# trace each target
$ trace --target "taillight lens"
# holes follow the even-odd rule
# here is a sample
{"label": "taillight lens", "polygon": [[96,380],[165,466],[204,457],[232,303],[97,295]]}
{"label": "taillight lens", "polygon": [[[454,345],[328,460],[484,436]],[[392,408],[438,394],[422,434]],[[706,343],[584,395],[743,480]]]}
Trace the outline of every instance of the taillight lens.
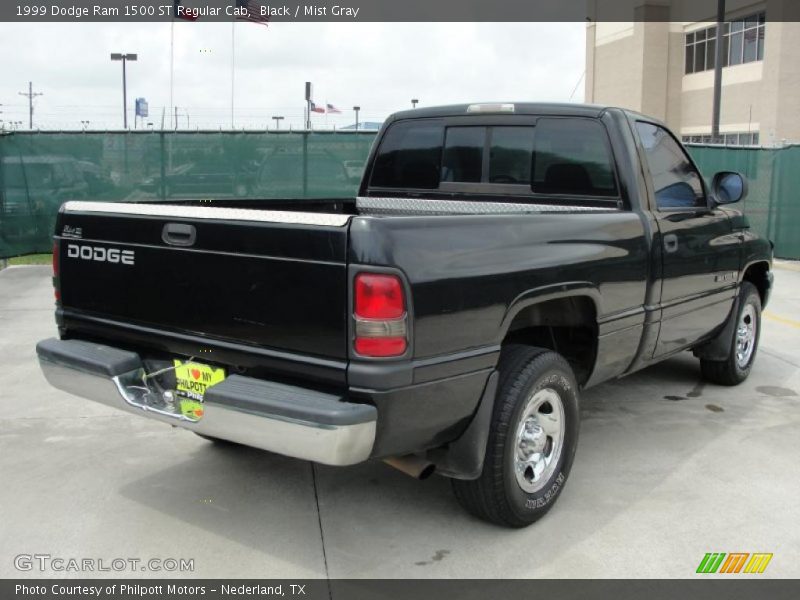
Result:
{"label": "taillight lens", "polygon": [[59,258],[58,249],[59,251],[58,243],[54,243],[52,252],[52,259],[53,277],[59,277]]}
{"label": "taillight lens", "polygon": [[405,303],[402,285],[398,277],[391,275],[363,273],[356,276],[355,285],[355,312],[356,316],[367,319],[396,319],[402,317],[405,313]]}
{"label": "taillight lens", "polygon": [[369,357],[384,357],[399,356],[405,353],[408,346],[406,306],[404,290],[401,280],[395,275],[368,273],[361,273],[356,276],[354,290],[354,307],[355,329],[354,349],[357,354]]}
{"label": "taillight lens", "polygon": [[59,256],[59,243],[54,241],[52,258],[53,280],[54,292],[55,298],[58,303],[61,300],[59,275],[60,271]]}
{"label": "taillight lens", "polygon": [[399,356],[405,353],[407,346],[407,341],[405,337],[370,338],[364,337],[357,337],[355,341],[355,351],[362,356],[375,357],[384,357]]}

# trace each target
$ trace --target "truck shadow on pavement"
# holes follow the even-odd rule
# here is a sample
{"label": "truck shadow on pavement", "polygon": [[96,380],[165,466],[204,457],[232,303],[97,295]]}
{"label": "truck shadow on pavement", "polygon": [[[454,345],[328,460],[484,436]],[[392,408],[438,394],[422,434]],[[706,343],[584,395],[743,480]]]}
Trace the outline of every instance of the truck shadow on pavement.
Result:
{"label": "truck shadow on pavement", "polygon": [[[736,426],[755,393],[752,378],[733,399],[728,388],[701,385],[698,362],[686,353],[621,380],[607,383],[584,393],[581,439],[568,485],[552,511],[539,522],[524,530],[508,530],[481,522],[462,511],[451,494],[449,481],[438,476],[420,483],[377,461],[346,468],[325,467],[234,445],[216,444],[198,439],[186,461],[125,485],[121,490],[123,496],[197,527],[319,576],[338,577],[407,577],[475,576],[494,572],[494,576],[517,577],[554,573],[560,555],[609,524],[647,496],[707,445]],[[779,374],[782,367],[763,357],[759,369]],[[709,410],[708,405],[719,406],[720,411]],[[321,560],[324,542],[326,564]],[[236,573],[253,576],[264,573]]]}

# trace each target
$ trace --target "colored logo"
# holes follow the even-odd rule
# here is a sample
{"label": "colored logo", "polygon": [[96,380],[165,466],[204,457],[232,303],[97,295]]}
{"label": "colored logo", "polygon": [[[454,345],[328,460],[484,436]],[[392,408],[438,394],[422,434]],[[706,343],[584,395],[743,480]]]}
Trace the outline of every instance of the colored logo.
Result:
{"label": "colored logo", "polygon": [[773,556],[773,553],[706,553],[704,557],[697,568],[696,572],[704,574],[736,574],[740,573],[755,574],[759,574],[765,571]]}

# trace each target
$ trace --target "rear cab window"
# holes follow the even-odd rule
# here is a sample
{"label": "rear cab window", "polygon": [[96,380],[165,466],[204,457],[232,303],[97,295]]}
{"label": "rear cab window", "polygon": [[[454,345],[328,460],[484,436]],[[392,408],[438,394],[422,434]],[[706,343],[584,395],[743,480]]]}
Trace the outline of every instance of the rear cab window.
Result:
{"label": "rear cab window", "polygon": [[615,166],[606,129],[598,119],[583,117],[542,117],[526,118],[524,124],[517,125],[510,119],[499,122],[496,118],[489,124],[476,120],[475,124],[463,124],[466,119],[456,119],[452,125],[445,119],[399,121],[388,128],[378,148],[369,184],[370,193],[404,192],[427,191],[433,196],[457,193],[502,197],[517,196],[539,202],[550,196],[571,197],[581,200],[598,199],[614,203],[620,198]]}
{"label": "rear cab window", "polygon": [[374,187],[420,189],[437,189],[439,184],[444,127],[440,124],[421,121],[402,121],[392,125],[383,139],[373,167],[370,185]]}

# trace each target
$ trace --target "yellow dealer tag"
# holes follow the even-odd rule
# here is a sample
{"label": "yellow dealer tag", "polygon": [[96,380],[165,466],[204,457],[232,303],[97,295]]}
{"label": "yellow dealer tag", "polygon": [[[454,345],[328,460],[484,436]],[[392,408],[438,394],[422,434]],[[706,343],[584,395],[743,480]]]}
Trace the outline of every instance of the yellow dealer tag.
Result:
{"label": "yellow dealer tag", "polygon": [[180,412],[185,416],[197,420],[204,416],[203,401],[206,390],[211,386],[221,382],[226,378],[224,369],[197,363],[185,363],[176,359],[174,361],[176,380],[176,393],[179,397]]}

